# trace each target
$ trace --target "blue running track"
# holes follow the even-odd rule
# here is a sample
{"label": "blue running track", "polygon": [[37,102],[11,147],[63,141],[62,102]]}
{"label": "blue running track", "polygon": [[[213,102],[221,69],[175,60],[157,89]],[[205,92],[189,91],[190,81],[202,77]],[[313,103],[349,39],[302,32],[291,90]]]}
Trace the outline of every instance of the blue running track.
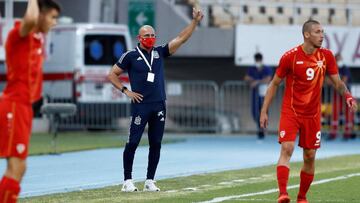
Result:
{"label": "blue running track", "polygon": [[[156,176],[157,179],[161,179],[196,174],[234,169],[238,169],[275,164],[277,161],[280,147],[275,136],[268,137],[262,142],[258,142],[254,136],[186,136],[186,141],[184,142],[163,145],[162,150],[161,158]],[[122,157],[123,148],[117,148],[115,149],[104,149],[70,153],[66,153],[59,155],[54,155],[32,156],[28,158],[28,169],[22,184],[22,188],[21,197],[35,196],[54,193],[74,191],[121,184],[123,180]],[[318,151],[317,158],[321,158],[349,154],[360,154],[360,139],[345,142],[338,140],[330,142],[322,141],[322,148]],[[147,157],[148,151],[147,147],[139,147],[135,157],[133,173],[133,177],[135,181],[140,181],[145,180],[147,164]],[[302,149],[297,147],[293,156],[292,161],[298,161],[302,160]],[[5,168],[5,161],[0,159],[0,171],[2,175]]]}

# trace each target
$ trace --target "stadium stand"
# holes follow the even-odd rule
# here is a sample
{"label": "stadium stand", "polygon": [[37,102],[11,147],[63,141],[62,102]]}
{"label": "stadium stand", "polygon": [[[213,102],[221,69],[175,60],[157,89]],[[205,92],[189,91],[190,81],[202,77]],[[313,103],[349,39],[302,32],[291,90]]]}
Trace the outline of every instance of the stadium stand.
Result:
{"label": "stadium stand", "polygon": [[236,23],[245,24],[266,24],[285,25],[300,24],[309,19],[317,19],[325,25],[352,26],[360,26],[360,0],[240,0],[185,0],[186,3],[191,6],[198,4],[202,7],[209,7],[210,22],[210,26],[225,28],[233,27]]}

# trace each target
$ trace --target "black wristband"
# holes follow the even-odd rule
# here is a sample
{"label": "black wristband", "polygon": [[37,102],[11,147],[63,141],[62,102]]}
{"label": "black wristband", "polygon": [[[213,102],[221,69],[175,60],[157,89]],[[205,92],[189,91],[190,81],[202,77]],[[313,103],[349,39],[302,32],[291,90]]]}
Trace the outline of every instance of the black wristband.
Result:
{"label": "black wristband", "polygon": [[121,91],[123,94],[126,89],[127,91],[127,87],[125,86],[124,86],[121,88]]}

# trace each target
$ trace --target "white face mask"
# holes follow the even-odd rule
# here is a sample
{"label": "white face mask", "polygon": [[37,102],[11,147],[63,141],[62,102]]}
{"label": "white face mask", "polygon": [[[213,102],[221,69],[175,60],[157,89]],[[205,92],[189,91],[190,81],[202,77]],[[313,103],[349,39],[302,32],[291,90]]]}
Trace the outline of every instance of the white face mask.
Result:
{"label": "white face mask", "polygon": [[260,68],[262,67],[262,63],[260,62],[256,62],[255,65],[255,67],[259,69]]}
{"label": "white face mask", "polygon": [[341,60],[337,62],[338,68],[343,68],[344,64],[345,63]]}

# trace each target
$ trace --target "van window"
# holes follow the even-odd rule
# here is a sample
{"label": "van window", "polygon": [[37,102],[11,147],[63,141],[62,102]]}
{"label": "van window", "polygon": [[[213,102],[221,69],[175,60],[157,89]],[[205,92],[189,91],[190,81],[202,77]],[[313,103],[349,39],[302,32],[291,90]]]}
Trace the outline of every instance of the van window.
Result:
{"label": "van window", "polygon": [[116,63],[124,52],[126,52],[127,49],[125,41],[125,37],[121,35],[86,35],[84,39],[85,41],[85,48],[84,53],[85,59],[85,65],[112,65]]}

